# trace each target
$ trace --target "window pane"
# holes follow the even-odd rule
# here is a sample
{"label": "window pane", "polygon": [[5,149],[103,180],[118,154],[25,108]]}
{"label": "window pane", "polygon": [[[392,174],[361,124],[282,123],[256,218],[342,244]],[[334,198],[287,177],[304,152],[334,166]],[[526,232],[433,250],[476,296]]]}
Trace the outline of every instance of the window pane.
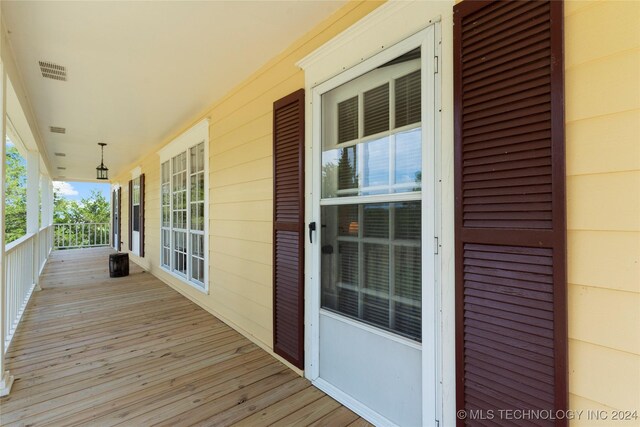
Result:
{"label": "window pane", "polygon": [[204,172],[202,172],[197,175],[198,184],[197,189],[198,187],[198,192],[196,200],[200,201],[204,201],[205,199],[205,176]]}
{"label": "window pane", "polygon": [[338,279],[339,282],[347,285],[357,286],[358,282],[358,247],[357,243],[349,242],[340,242],[338,246],[339,252],[341,256],[339,260]]}
{"label": "window pane", "polygon": [[357,96],[341,102],[337,104],[338,116],[338,135],[337,142],[341,143],[356,139],[358,138],[358,97]]}
{"label": "window pane", "polygon": [[204,258],[204,236],[200,234],[193,234],[191,235],[192,243],[192,255],[197,257]]}
{"label": "window pane", "polygon": [[170,174],[169,161],[167,161],[161,164],[161,182],[162,184],[167,183],[169,182]]}
{"label": "window pane", "polygon": [[168,267],[170,264],[170,231],[163,229],[161,233],[162,239],[162,254],[161,261],[162,265]]}
{"label": "window pane", "polygon": [[204,143],[200,143],[197,147],[198,151],[198,166],[197,170],[200,171],[204,171],[205,167],[205,148]]}
{"label": "window pane", "polygon": [[[338,220],[338,234],[341,236],[358,236],[359,228],[358,209],[357,205],[341,205],[343,206],[329,207],[325,209],[330,210],[337,210]],[[335,213],[331,212],[334,216]]]}
{"label": "window pane", "polygon": [[191,220],[190,229],[195,230],[204,231],[204,203],[191,203]]}
{"label": "window pane", "polygon": [[419,241],[421,237],[421,206],[419,201],[410,201],[412,202],[395,203],[395,239],[406,239]]}
{"label": "window pane", "polygon": [[191,279],[201,282],[203,281],[202,275],[200,269],[200,262],[201,260],[195,257],[191,257]]}
{"label": "window pane", "polygon": [[412,300],[418,304],[421,300],[421,251],[420,247],[397,246],[394,248],[395,252],[395,295]]}
{"label": "window pane", "polygon": [[370,323],[383,328],[388,328],[389,322],[389,299],[370,295],[364,295],[363,311],[363,315],[362,319]]}
{"label": "window pane", "polygon": [[383,296],[388,296],[389,288],[389,245],[374,244],[364,243],[364,271],[365,275],[363,284],[365,288],[376,291],[380,294],[386,294]]}
{"label": "window pane", "polygon": [[190,158],[190,173],[194,173],[197,171],[198,163],[198,159],[197,155],[198,155],[197,147],[196,146],[189,148]]}
{"label": "window pane", "polygon": [[132,218],[133,222],[132,227],[133,225],[133,231],[140,231],[140,205],[134,205],[133,207],[133,211]]}
{"label": "window pane", "polygon": [[407,132],[401,132],[396,135],[395,158],[395,182],[400,188],[395,191],[420,191],[421,185],[422,163],[421,149],[422,141],[422,133],[420,127]]}
{"label": "window pane", "polygon": [[421,118],[421,71],[418,70],[395,80],[395,128],[400,127],[415,123],[420,122]]}
{"label": "window pane", "polygon": [[368,237],[389,238],[389,206],[388,202],[383,204],[371,204],[363,205],[364,223],[364,237]]}
{"label": "window pane", "polygon": [[[421,201],[326,206],[321,207],[322,221],[321,295],[322,307],[419,341],[421,337],[421,288],[422,284],[421,235]],[[358,226],[358,216],[363,224],[362,230]]]}
{"label": "window pane", "polygon": [[363,161],[364,171],[363,190],[365,190],[369,187],[383,187],[378,189],[371,189],[361,192],[361,195],[370,194],[385,194],[389,192],[389,138],[383,138],[381,139],[363,143]]}
{"label": "window pane", "polygon": [[140,178],[135,178],[132,183],[132,204],[136,205],[140,203]]}
{"label": "window pane", "polygon": [[191,234],[191,278],[199,282],[204,282],[204,235],[198,234]]}
{"label": "window pane", "polygon": [[389,130],[389,84],[385,84],[368,91],[363,94],[364,122],[364,136],[371,135]]}
{"label": "window pane", "polygon": [[170,249],[168,248],[163,248],[163,253],[162,264],[167,267],[171,266],[170,265]]}
{"label": "window pane", "polygon": [[205,216],[204,214],[205,210],[205,206],[203,202],[199,202],[201,203],[198,203],[199,208],[198,209],[198,219],[197,230],[204,231],[205,227]]}
{"label": "window pane", "polygon": [[190,176],[190,197],[192,202],[198,200],[197,197],[197,180],[195,175],[191,175],[193,176]]}
{"label": "window pane", "polygon": [[358,184],[357,163],[357,159],[356,146],[327,151],[323,153],[322,180],[323,197],[350,196],[357,195]]}
{"label": "window pane", "polygon": [[175,231],[174,234],[174,270],[183,274],[186,274],[187,268],[187,257],[186,236],[186,232],[179,232]]}
{"label": "window pane", "polygon": [[197,174],[190,177],[190,197],[192,202],[199,201],[204,201],[204,173],[201,172]]}
{"label": "window pane", "polygon": [[[419,192],[421,187],[422,160],[421,145],[421,86],[420,49],[415,49],[381,66],[375,70],[337,87],[322,95],[322,198],[362,196],[403,192]],[[382,133],[385,137],[370,141],[365,137]],[[390,130],[393,123],[394,129],[403,128],[402,132]],[[407,130],[414,123],[417,129]],[[360,117],[363,123],[357,123]]]}

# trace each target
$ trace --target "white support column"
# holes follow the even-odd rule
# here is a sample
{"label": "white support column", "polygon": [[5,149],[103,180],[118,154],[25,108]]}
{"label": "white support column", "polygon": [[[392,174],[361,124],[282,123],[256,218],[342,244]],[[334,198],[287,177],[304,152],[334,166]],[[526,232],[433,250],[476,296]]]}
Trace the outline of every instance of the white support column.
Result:
{"label": "white support column", "polygon": [[40,194],[40,204],[41,208],[39,226],[41,228],[47,226],[47,210],[48,206],[46,202],[47,198],[48,187],[47,180],[47,176],[41,173],[40,178],[39,186]]}
{"label": "white support column", "polygon": [[12,386],[14,378],[9,372],[5,370],[5,355],[6,325],[7,321],[6,316],[6,272],[5,242],[5,177],[6,139],[6,97],[7,77],[2,63],[0,59],[0,147],[0,218],[0,243],[1,247],[0,254],[0,397],[8,395]]}
{"label": "white support column", "polygon": [[54,195],[53,182],[51,178],[47,178],[48,186],[48,195],[46,201],[48,207],[47,210],[47,219],[45,223],[49,226],[53,225],[54,209]]}
{"label": "white support column", "polygon": [[33,233],[37,233],[39,229],[39,186],[40,188],[39,153],[36,151],[28,151],[26,156],[27,164],[27,219],[26,230],[27,234]]}
{"label": "white support column", "polygon": [[27,234],[35,234],[36,238],[32,239],[33,256],[32,257],[32,276],[36,291],[41,290],[39,283],[39,240],[38,236],[39,228],[39,204],[40,173],[39,168],[40,160],[38,151],[27,151],[27,162],[27,217],[26,230]]}
{"label": "white support column", "polygon": [[[47,175],[42,175],[42,193],[41,198],[42,208],[41,227],[50,227],[53,223],[53,188],[52,181]],[[53,230],[49,229],[47,233],[48,238],[45,242],[47,255],[51,249]]]}

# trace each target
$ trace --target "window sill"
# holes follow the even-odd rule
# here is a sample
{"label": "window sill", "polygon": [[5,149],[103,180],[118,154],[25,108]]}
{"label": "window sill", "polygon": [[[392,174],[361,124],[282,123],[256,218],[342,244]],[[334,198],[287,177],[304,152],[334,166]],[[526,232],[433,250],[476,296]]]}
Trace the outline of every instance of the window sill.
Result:
{"label": "window sill", "polygon": [[162,271],[168,274],[177,279],[182,283],[187,285],[193,288],[206,295],[209,295],[209,287],[205,284],[204,288],[193,282],[188,280],[186,277],[176,273],[172,271],[161,265],[160,267]]}

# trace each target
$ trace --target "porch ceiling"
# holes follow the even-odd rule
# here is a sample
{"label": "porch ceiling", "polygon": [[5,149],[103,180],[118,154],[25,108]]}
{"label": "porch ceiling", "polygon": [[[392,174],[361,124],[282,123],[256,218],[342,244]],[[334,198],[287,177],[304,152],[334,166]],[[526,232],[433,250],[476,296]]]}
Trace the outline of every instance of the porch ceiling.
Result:
{"label": "porch ceiling", "polygon": [[[105,161],[112,178],[158,143],[171,135],[271,58],[345,3],[341,1],[149,2],[88,2],[2,1],[2,11],[10,42],[37,120],[37,126],[52,163],[54,178],[69,180],[95,180],[95,168],[100,162],[98,142],[106,142]],[[43,78],[37,61],[47,61],[66,67],[67,82]],[[49,126],[66,127],[66,134],[51,133]],[[66,157],[55,157],[56,152],[66,153]]]}

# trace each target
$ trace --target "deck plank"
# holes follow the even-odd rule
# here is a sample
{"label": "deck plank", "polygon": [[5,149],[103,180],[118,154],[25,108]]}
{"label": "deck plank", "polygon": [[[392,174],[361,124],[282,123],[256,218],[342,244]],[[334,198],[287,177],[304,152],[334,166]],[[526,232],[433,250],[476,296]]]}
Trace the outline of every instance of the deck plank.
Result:
{"label": "deck plank", "polygon": [[129,277],[110,279],[108,273],[108,254],[113,252],[106,248],[54,251],[44,270],[40,282],[43,290],[34,294],[6,357],[7,367],[16,377],[11,394],[0,400],[0,424],[4,426],[21,425],[83,426],[140,425],[242,425],[249,426],[278,424],[345,426],[363,420],[316,388],[246,338],[133,263]]}

